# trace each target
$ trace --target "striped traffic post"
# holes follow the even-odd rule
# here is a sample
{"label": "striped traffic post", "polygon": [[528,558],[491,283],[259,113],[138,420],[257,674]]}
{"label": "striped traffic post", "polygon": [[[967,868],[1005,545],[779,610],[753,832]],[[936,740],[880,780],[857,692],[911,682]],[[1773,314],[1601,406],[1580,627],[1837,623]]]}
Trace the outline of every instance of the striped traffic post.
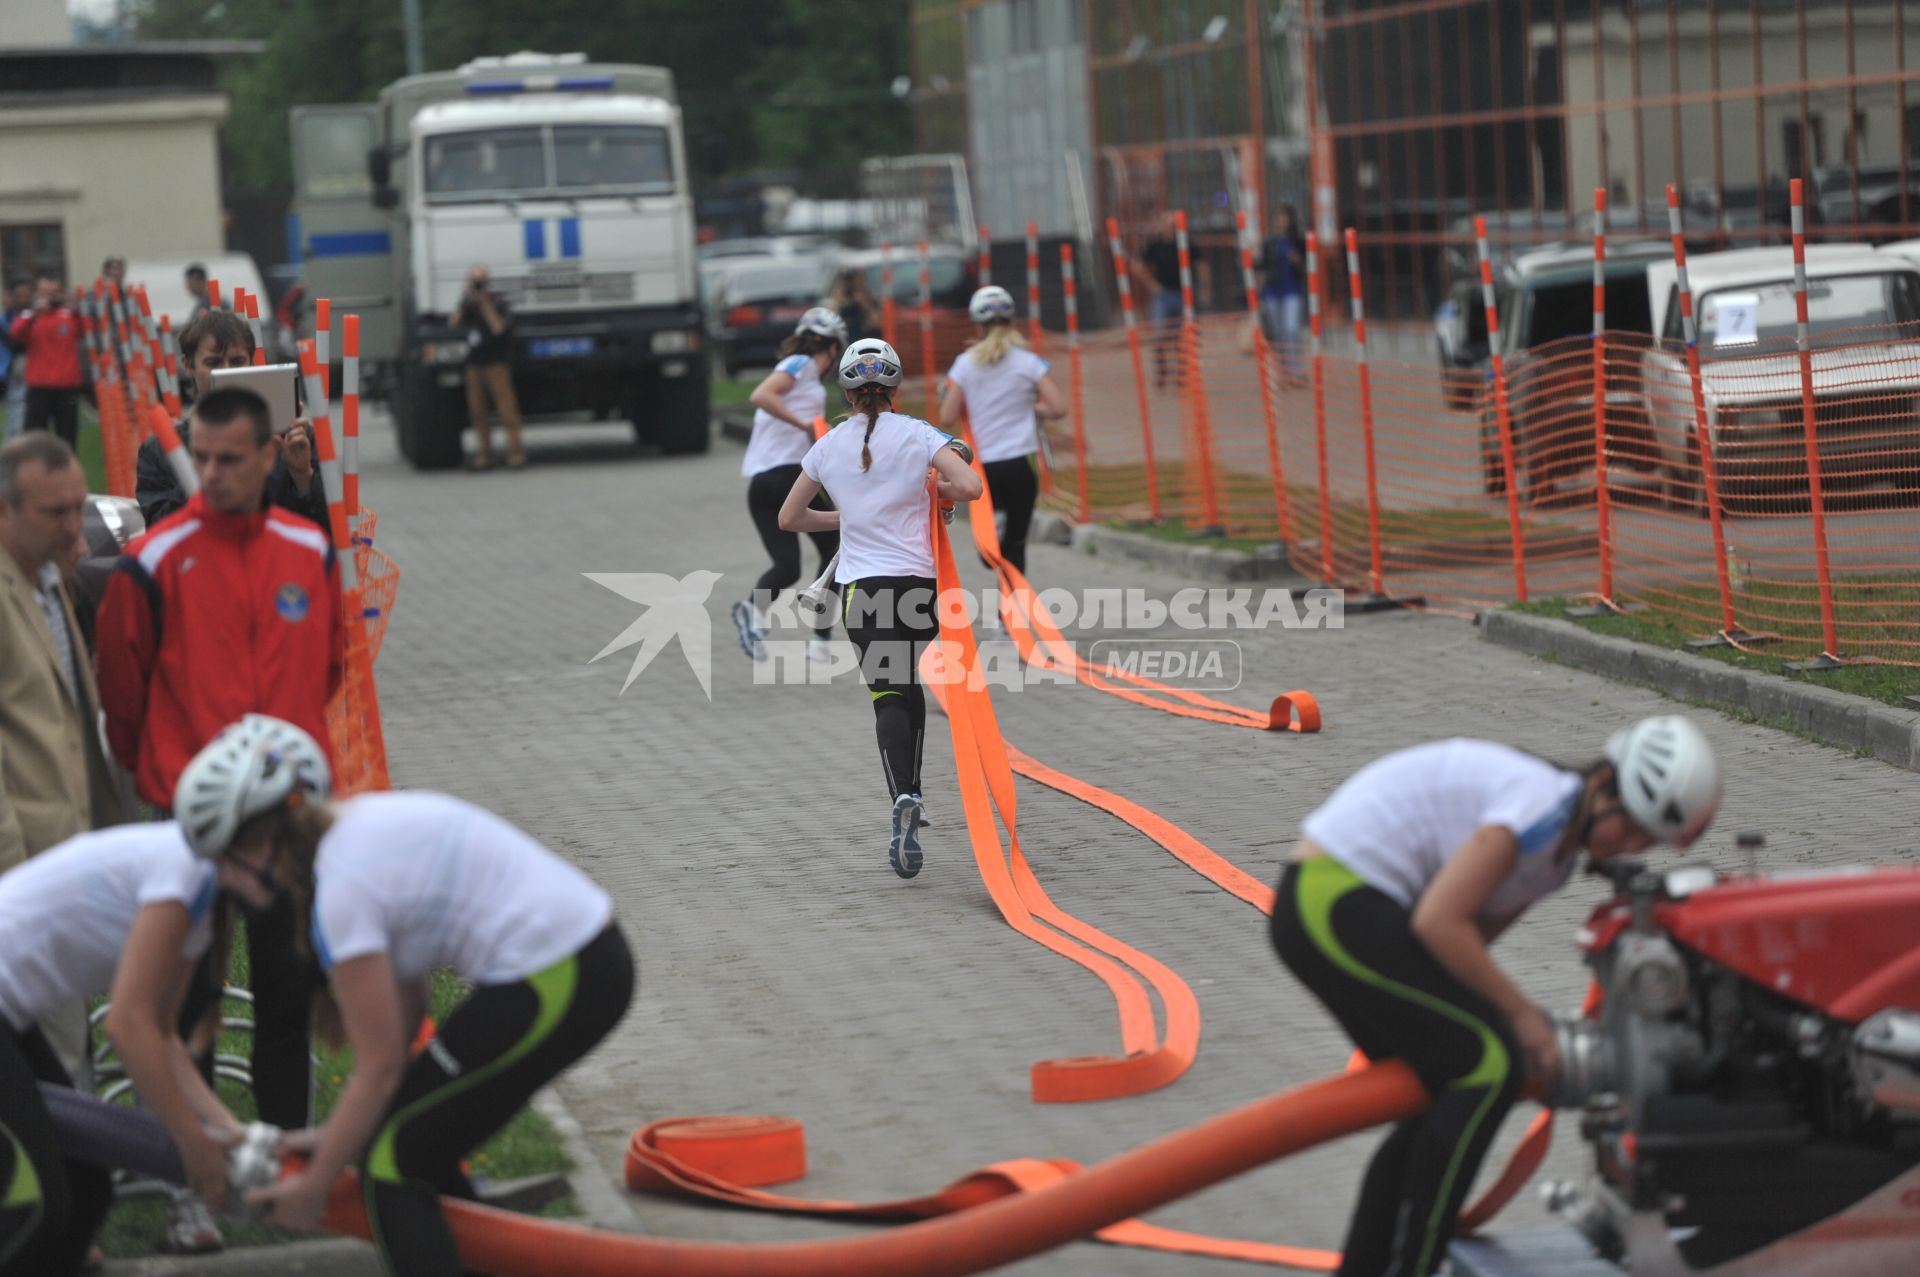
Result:
{"label": "striped traffic post", "polygon": [[1324,353],[1322,337],[1322,267],[1317,235],[1309,230],[1306,239],[1310,336],[1310,357],[1315,423],[1321,559],[1320,585],[1324,588],[1334,588],[1336,584],[1333,532],[1331,513],[1324,374]]}
{"label": "striped traffic post", "polygon": [[1261,320],[1247,220],[1245,211],[1236,211],[1236,221],[1239,243],[1239,254],[1245,301],[1253,338],[1256,376],[1259,384],[1268,446],[1270,475],[1275,501],[1277,535],[1284,544],[1291,544],[1294,539],[1278,431],[1277,413],[1271,376],[1270,350]]}
{"label": "striped traffic post", "polygon": [[978,286],[984,288],[992,283],[990,228],[987,223],[980,223],[977,228],[977,264]]}
{"label": "striped traffic post", "polygon": [[1117,219],[1107,218],[1106,228],[1134,381],[1142,441],[1149,516],[1156,523],[1162,516],[1142,347],[1136,320],[1129,265],[1119,233]]}
{"label": "striped traffic post", "polygon": [[1787,664],[1786,668],[1802,673],[1841,668],[1846,662],[1839,653],[1818,442],[1811,345],[1809,302],[1805,258],[1805,218],[1803,181],[1797,177],[1790,182],[1791,220],[1796,315],[1796,341],[1809,497],[1821,618],[1822,651],[1812,660]]}
{"label": "striped traffic post", "polygon": [[1474,223],[1479,274],[1490,353],[1490,378],[1505,481],[1505,492],[1517,601],[1528,602],[1524,538],[1518,505],[1518,485],[1515,475],[1515,458],[1508,386],[1504,364],[1490,251],[1484,217],[1476,216]]}
{"label": "striped traffic post", "polygon": [[1026,227],[1026,266],[1029,342],[1035,352],[1039,353],[1042,348],[1040,271],[1037,222],[1029,220]]}
{"label": "striped traffic post", "polygon": [[1070,400],[1073,420],[1077,499],[1076,521],[1085,524],[1090,518],[1090,502],[1087,464],[1082,357],[1073,248],[1071,243],[1061,243],[1060,251],[1064,304],[1069,347],[1070,383]]}
{"label": "striped traffic post", "polygon": [[350,532],[357,536],[360,519],[359,487],[360,367],[359,362],[360,316],[348,313],[343,320],[343,363],[342,402],[344,469],[342,498]]}
{"label": "striped traffic post", "polygon": [[1205,383],[1200,374],[1197,317],[1194,297],[1187,215],[1183,209],[1175,212],[1176,237],[1183,317],[1181,363],[1186,403],[1191,412],[1191,431],[1193,463],[1197,470],[1200,517],[1199,535],[1222,535],[1224,531],[1220,515],[1211,455],[1211,432]]}

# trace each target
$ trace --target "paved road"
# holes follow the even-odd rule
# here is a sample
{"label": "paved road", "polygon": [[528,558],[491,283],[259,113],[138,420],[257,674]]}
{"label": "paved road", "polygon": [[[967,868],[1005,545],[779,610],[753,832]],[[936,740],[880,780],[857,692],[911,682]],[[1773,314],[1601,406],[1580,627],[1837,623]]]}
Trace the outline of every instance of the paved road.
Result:
{"label": "paved road", "polygon": [[[943,719],[931,720],[926,783],[936,820],[922,877],[903,884],[884,865],[884,797],[867,700],[856,686],[755,687],[725,615],[763,565],[745,510],[737,447],[721,440],[705,458],[640,456],[614,428],[536,430],[525,473],[412,475],[393,456],[385,417],[369,412],[365,489],[404,580],[379,673],[396,783],[446,789],[495,807],[577,861],[615,894],[642,964],[639,1000],[615,1038],[560,1086],[609,1174],[618,1177],[627,1136],[641,1122],[687,1112],[777,1112],[804,1118],[812,1144],[806,1194],[870,1199],[930,1190],[987,1161],[1025,1155],[1098,1159],[1247,1100],[1340,1068],[1346,1048],[1330,1021],[1283,975],[1266,944],[1263,919],[1116,822],[1047,790],[1021,786],[1022,843],[1060,905],[1170,964],[1194,987],[1205,1021],[1199,1061],[1186,1077],[1155,1095],[1089,1106],[1037,1106],[1025,1091],[1031,1061],[1116,1049],[1113,1005],[1093,977],[1014,934],[998,920],[967,854]],[[1275,877],[1301,817],[1346,774],[1381,751],[1429,737],[1480,733],[1574,760],[1594,753],[1615,724],[1670,705],[1655,696],[1487,646],[1461,621],[1393,614],[1358,618],[1344,631],[1244,634],[1248,705],[1297,686],[1319,696],[1328,726],[1318,737],[1275,736],[1177,719],[1073,688],[1045,688],[997,697],[1007,739],[1045,762],[1148,804],[1263,880]],[[1705,726],[1730,765],[1726,817],[1703,851],[1732,865],[1734,830],[1767,829],[1770,866],[1910,859],[1919,810],[1909,773],[1712,715]],[[1370,1140],[1362,1137],[1272,1167],[1158,1212],[1161,1224],[1260,1239],[1334,1245]],[[621,694],[629,655],[587,663],[640,609],[581,576],[584,572],[724,573],[711,599],[712,700],[669,650]],[[1582,885],[1538,909],[1502,944],[1501,956],[1543,1003],[1570,1005],[1584,984],[1570,935],[1597,892]],[[753,1241],[843,1235],[846,1226],[643,1200],[638,1212],[650,1233]],[[1065,1275],[1237,1271],[1223,1263],[1081,1245],[1008,1270]],[[1180,581],[1040,546],[1031,573],[1040,584],[1173,590]],[[1550,1170],[1577,1173],[1576,1149],[1563,1137]],[[1536,1223],[1530,1202],[1511,1219]]]}

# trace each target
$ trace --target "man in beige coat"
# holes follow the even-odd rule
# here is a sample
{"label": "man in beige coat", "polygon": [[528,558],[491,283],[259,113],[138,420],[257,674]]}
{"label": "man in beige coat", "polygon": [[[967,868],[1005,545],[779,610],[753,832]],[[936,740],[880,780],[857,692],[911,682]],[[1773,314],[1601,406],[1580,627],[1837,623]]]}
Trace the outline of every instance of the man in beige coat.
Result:
{"label": "man in beige coat", "polygon": [[[30,432],[0,446],[0,872],[85,830],[124,820],[97,729],[98,703],[89,656],[62,577],[81,554],[83,509],[87,493],[84,474],[68,445],[49,432]],[[77,1003],[58,1023],[41,1026],[73,1077],[87,1078],[85,1005]]]}

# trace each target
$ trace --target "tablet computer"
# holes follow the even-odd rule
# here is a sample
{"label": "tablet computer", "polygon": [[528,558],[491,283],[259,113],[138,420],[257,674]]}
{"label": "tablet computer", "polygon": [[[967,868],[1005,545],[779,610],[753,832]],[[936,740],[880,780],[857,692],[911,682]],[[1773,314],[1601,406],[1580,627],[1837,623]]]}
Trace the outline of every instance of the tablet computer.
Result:
{"label": "tablet computer", "polygon": [[212,374],[214,390],[238,387],[253,391],[266,401],[269,409],[273,434],[277,437],[285,434],[291,427],[296,415],[296,386],[299,375],[299,365],[289,363],[214,370]]}

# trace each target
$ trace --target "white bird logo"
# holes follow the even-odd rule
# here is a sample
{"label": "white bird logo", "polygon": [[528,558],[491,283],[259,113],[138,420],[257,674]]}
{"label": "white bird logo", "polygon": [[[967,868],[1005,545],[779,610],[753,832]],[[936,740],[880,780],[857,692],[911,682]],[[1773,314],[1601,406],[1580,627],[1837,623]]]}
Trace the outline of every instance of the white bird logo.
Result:
{"label": "white bird logo", "polygon": [[660,573],[583,573],[590,580],[646,608],[642,615],[590,659],[590,664],[636,643],[640,645],[621,690],[622,695],[670,641],[677,639],[707,698],[711,701],[711,620],[705,605],[722,574],[700,569],[679,579]]}

